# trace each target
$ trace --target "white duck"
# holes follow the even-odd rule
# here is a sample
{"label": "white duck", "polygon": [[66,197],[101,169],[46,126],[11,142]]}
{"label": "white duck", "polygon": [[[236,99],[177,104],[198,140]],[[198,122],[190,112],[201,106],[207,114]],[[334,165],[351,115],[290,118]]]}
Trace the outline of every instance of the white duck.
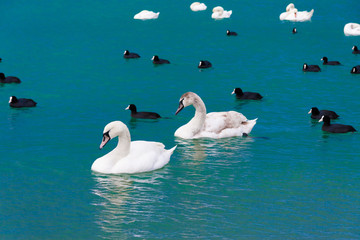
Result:
{"label": "white duck", "polygon": [[207,114],[205,105],[201,98],[196,94],[192,92],[187,92],[180,97],[179,106],[175,114],[177,114],[184,108],[188,106],[193,105],[195,109],[195,116],[186,124],[177,129],[174,135],[178,137],[189,139],[206,137],[209,138],[219,138],[239,136],[245,136],[249,134],[256,123],[257,118],[253,120],[249,120],[242,114],[238,112],[233,111],[223,112],[212,112]]}
{"label": "white duck", "polygon": [[198,2],[194,2],[190,5],[190,9],[193,11],[202,11],[207,9],[207,6],[203,3]]}
{"label": "white duck", "polygon": [[298,11],[295,7],[293,3],[290,3],[286,8],[286,12],[281,13],[279,17],[281,21],[282,20],[285,20],[298,22],[309,21],[313,15],[314,11],[314,9],[308,12],[306,11]]}
{"label": "white duck", "polygon": [[347,23],[344,27],[344,32],[345,36],[359,36],[360,34],[360,24],[356,23]]}
{"label": "white duck", "polygon": [[212,11],[213,11],[212,16],[210,16],[214,19],[217,19],[230,18],[231,14],[232,14],[232,10],[226,11],[220,6],[216,6],[218,7],[214,7]]}
{"label": "white duck", "polygon": [[176,146],[166,151],[164,144],[159,142],[139,141],[132,141],[131,143],[130,133],[126,125],[120,121],[113,121],[106,125],[103,132],[103,138],[99,148],[101,149],[105,146],[107,142],[113,138],[118,137],[118,144],[111,152],[95,160],[91,167],[91,170],[102,173],[110,174],[123,173],[136,173],[152,171],[161,168],[169,162],[171,156],[175,150]]}
{"label": "white duck", "polygon": [[140,11],[142,12],[137,13],[134,17],[134,19],[148,20],[149,19],[157,19],[160,13],[161,12],[154,13],[156,12],[145,10]]}

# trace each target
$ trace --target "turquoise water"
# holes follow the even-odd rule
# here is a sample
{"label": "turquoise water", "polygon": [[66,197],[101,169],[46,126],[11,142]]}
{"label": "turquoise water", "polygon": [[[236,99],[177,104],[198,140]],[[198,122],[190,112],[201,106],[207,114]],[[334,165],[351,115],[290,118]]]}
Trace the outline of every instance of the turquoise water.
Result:
{"label": "turquoise water", "polygon": [[[343,28],[347,22],[360,22],[360,17],[353,0],[335,1],[305,1],[293,2],[299,10],[316,9],[312,21],[301,23],[281,22],[278,18],[289,2],[239,1],[205,2],[209,8],[203,12],[190,12],[191,1],[39,1],[6,1],[1,4],[0,43],[0,72],[17,76],[23,81],[20,85],[0,85],[0,127],[1,135],[0,156],[0,239],[174,239],[189,238],[212,239],[360,239],[360,197],[359,134],[326,134],[321,131],[321,124],[311,120],[307,113],[312,106],[334,110],[342,117],[335,122],[353,125],[360,130],[360,76],[350,74],[351,67],[360,64],[359,56],[351,54],[352,45],[360,45],[360,37],[344,37]],[[103,175],[90,172],[92,162],[115,147],[116,140],[111,141],[103,150],[99,150],[103,127],[112,120],[122,120],[129,128],[133,140],[150,140],[163,142],[168,148],[179,145],[168,165],[154,172],[132,175]],[[249,138],[183,140],[173,137],[175,130],[189,120],[195,112],[190,106],[174,117],[180,96],[188,90],[201,95],[209,111],[237,110],[250,119],[259,118]],[[131,121],[129,111],[123,110],[131,103],[137,104],[139,110],[155,111],[166,118],[155,121]],[[32,109],[12,109],[7,105],[10,95],[33,98],[39,105]],[[230,94],[236,86],[248,91],[260,92],[265,98],[261,101],[240,102]],[[234,12],[231,18],[218,21],[211,19],[211,9],[218,5]],[[150,21],[132,20],[133,16],[144,9],[160,12],[159,19]],[[150,60],[154,53],[171,61],[171,65],[154,67]],[[303,62],[321,65],[322,73],[302,73]],[[142,58],[128,61],[121,57],[125,49],[139,53]],[[322,66],[320,60],[323,56],[342,62],[342,66]],[[214,67],[200,72],[197,65],[203,59],[211,61]],[[238,37],[226,37],[227,28],[239,33]],[[297,27],[298,35],[291,34],[292,27]]]}

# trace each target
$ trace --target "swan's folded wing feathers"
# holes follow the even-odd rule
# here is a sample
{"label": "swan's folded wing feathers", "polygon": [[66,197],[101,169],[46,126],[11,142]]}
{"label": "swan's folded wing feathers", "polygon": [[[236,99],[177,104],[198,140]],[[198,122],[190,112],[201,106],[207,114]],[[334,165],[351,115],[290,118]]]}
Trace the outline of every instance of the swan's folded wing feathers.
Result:
{"label": "swan's folded wing feathers", "polygon": [[131,143],[131,147],[130,151],[133,152],[133,151],[136,152],[141,151],[139,152],[146,150],[150,150],[154,148],[160,148],[164,149],[165,147],[165,145],[164,144],[160,142],[144,141],[138,140],[140,141],[132,141]]}
{"label": "swan's folded wing feathers", "polygon": [[218,133],[222,131],[226,126],[226,119],[227,115],[226,112],[211,112],[206,115],[206,118],[204,126],[202,130],[204,132],[211,132]]}
{"label": "swan's folded wing feathers", "polygon": [[242,124],[246,123],[248,119],[242,114],[238,112],[234,111],[231,111],[227,112],[212,112],[207,114],[205,123],[203,131],[219,133],[225,129],[239,128]]}
{"label": "swan's folded wing feathers", "polygon": [[229,110],[227,118],[230,123],[228,124],[234,124],[231,126],[238,126],[239,122],[240,124],[249,120],[241,113],[234,111],[230,111]]}
{"label": "swan's folded wing feathers", "polygon": [[132,141],[131,144],[130,151],[128,155],[120,161],[117,162],[113,169],[114,173],[120,172],[119,168],[123,172],[130,173],[145,172],[154,170],[160,167],[160,165],[166,164],[170,159],[168,158],[166,163],[160,160],[161,164],[157,163],[162,152],[165,151],[165,145],[159,142],[137,141]]}

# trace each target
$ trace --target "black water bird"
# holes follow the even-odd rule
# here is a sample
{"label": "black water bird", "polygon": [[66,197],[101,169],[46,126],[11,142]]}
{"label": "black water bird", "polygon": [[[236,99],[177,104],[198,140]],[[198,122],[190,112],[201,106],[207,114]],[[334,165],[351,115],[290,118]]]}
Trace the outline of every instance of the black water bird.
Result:
{"label": "black water bird", "polygon": [[126,58],[140,58],[140,55],[136,53],[130,52],[127,50],[125,50],[124,53],[123,57]]}
{"label": "black water bird", "polygon": [[322,116],[326,115],[330,117],[330,119],[336,119],[340,116],[335,112],[330,110],[320,110],[316,107],[312,107],[308,113],[309,114],[311,114],[311,118],[314,119],[321,119]]}
{"label": "black water bird", "polygon": [[350,125],[338,124],[332,124],[331,125],[329,116],[325,115],[319,121],[319,122],[323,122],[322,130],[327,132],[334,133],[340,133],[355,132],[357,131],[354,127]]}
{"label": "black water bird", "polygon": [[154,64],[170,64],[170,61],[169,61],[165,59],[161,59],[156,55],[154,55],[151,60],[152,60]]}
{"label": "black water bird", "polygon": [[212,67],[212,65],[209,61],[205,60],[201,60],[199,63],[198,68],[208,68]]}
{"label": "black water bird", "polygon": [[137,112],[137,109],[135,105],[134,104],[130,104],[125,110],[130,110],[131,112],[131,116],[132,118],[149,119],[154,119],[161,118],[161,117],[158,113],[152,112]]}
{"label": "black water bird", "polygon": [[305,63],[304,63],[303,67],[303,71],[306,72],[320,72],[321,70],[319,66],[317,65],[309,65]]}
{"label": "black water bird", "polygon": [[360,65],[356,65],[358,66],[354,66],[351,70],[350,72],[353,74],[360,74]]}
{"label": "black water bird", "polygon": [[355,44],[352,48],[353,51],[351,52],[354,54],[360,54],[360,49],[359,51],[357,47]]}
{"label": "black water bird", "polygon": [[324,56],[321,60],[322,62],[323,60],[323,65],[340,65],[342,64],[338,61],[328,61],[328,58]]}
{"label": "black water bird", "polygon": [[227,33],[226,31],[227,36],[236,36],[239,35],[235,32],[228,30],[227,29]]}
{"label": "black water bird", "polygon": [[16,108],[31,107],[35,107],[37,104],[34,100],[25,98],[18,98],[14,96],[11,96],[9,102],[10,107]]}
{"label": "black water bird", "polygon": [[0,73],[0,83],[21,83],[21,81],[18,77],[10,76],[5,77],[4,73]]}
{"label": "black water bird", "polygon": [[236,94],[236,98],[239,99],[256,100],[260,100],[264,97],[262,95],[256,92],[243,92],[241,88],[235,88],[232,93],[232,94]]}

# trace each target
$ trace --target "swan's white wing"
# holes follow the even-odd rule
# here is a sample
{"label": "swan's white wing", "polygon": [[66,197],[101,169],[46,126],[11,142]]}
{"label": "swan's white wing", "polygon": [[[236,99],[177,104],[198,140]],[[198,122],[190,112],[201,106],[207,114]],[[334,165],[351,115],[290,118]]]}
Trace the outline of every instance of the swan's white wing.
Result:
{"label": "swan's white wing", "polygon": [[137,13],[134,17],[134,19],[139,19],[143,20],[152,19],[157,19],[159,15],[159,11],[158,13],[152,12],[154,11],[142,10],[141,12]]}
{"label": "swan's white wing", "polygon": [[282,20],[287,20],[288,15],[292,14],[289,12],[284,12],[280,14],[279,19]]}
{"label": "swan's white wing", "polygon": [[191,4],[190,7],[192,11],[202,11],[207,9],[207,6],[203,3],[197,2],[195,2]]}
{"label": "swan's white wing", "polygon": [[203,130],[203,131],[219,133],[225,129],[230,128],[236,128],[240,127],[242,123],[247,121],[247,118],[242,114],[238,112],[232,111],[228,111],[230,112],[212,112],[207,114],[205,124]]}
{"label": "swan's white wing", "polygon": [[[280,20],[296,21],[298,22],[309,21],[313,15],[314,12],[313,8],[310,12],[304,11],[298,11],[294,9],[291,9],[291,10],[280,14]],[[295,11],[296,13],[296,18],[295,15]]]}
{"label": "swan's white wing", "polygon": [[164,144],[158,142],[138,141],[131,142],[130,151],[128,155],[116,163],[112,171],[114,173],[135,173],[152,171],[160,168],[167,164],[174,149],[166,150]]}
{"label": "swan's white wing", "polygon": [[309,11],[311,12],[303,11],[301,11],[297,13],[296,21],[307,21],[311,20],[311,18],[313,14],[314,10]]}
{"label": "swan's white wing", "polygon": [[354,23],[349,23],[344,26],[344,34],[347,36],[356,36],[360,35],[360,24]]}
{"label": "swan's white wing", "polygon": [[216,138],[220,138],[238,136],[242,136],[244,133],[249,134],[256,123],[256,119],[254,120],[249,120],[242,114],[238,112],[232,111],[227,112],[213,112],[207,114],[205,124],[201,132],[194,137],[196,138],[203,137]]}

